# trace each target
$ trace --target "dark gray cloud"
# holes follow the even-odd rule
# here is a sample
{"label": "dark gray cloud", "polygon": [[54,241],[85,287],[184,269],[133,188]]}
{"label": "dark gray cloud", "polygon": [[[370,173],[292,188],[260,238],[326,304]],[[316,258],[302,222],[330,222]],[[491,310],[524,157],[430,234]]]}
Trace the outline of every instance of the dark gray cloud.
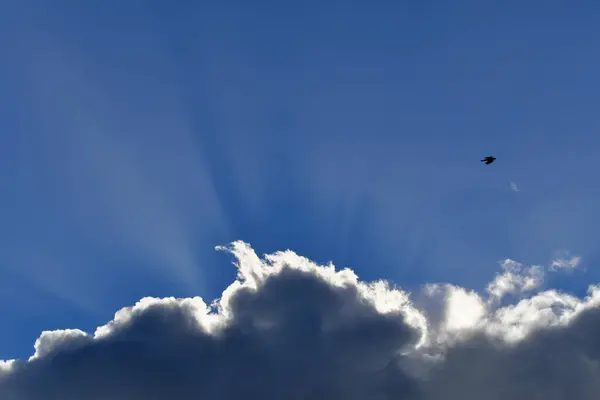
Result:
{"label": "dark gray cloud", "polygon": [[591,308],[576,316],[569,325],[536,330],[524,340],[512,345],[490,339],[487,335],[478,334],[448,350],[444,361],[431,371],[430,379],[424,387],[428,390],[428,399],[467,400],[498,400],[502,399],[521,400],[531,399],[558,400],[567,399],[590,400],[600,398],[600,308]]}
{"label": "dark gray cloud", "polygon": [[[0,396],[1,400],[196,399],[356,399],[459,400],[532,399],[596,399],[600,390],[600,315],[598,290],[583,300],[543,292],[512,306],[494,310],[474,293],[466,295],[450,285],[436,295],[444,311],[427,317],[409,302],[406,293],[382,283],[367,284],[358,280],[351,270],[335,271],[332,266],[319,266],[290,252],[277,253],[260,260],[246,244],[236,243],[231,250],[238,259],[239,277],[210,308],[200,299],[142,299],[137,305],[119,311],[113,320],[92,334],[74,330],[44,332],[36,343],[36,354],[28,361],[0,364]],[[466,306],[478,310],[459,324],[448,323],[448,317],[456,318],[456,308]],[[512,330],[526,327],[523,337],[509,334]],[[442,357],[431,362],[434,353]]]}
{"label": "dark gray cloud", "polygon": [[238,288],[229,299],[228,310],[231,318],[212,332],[198,324],[192,307],[178,301],[148,306],[128,321],[115,327],[104,337],[95,339],[76,336],[31,362],[18,366],[0,382],[1,397],[8,400],[131,399],[387,399],[401,394],[416,393],[417,385],[399,368],[401,356],[397,352],[418,340],[418,333],[406,324],[399,313],[381,314],[361,296],[356,286],[336,287],[312,273],[291,268],[282,268],[280,272],[265,278],[256,290],[249,287]]}

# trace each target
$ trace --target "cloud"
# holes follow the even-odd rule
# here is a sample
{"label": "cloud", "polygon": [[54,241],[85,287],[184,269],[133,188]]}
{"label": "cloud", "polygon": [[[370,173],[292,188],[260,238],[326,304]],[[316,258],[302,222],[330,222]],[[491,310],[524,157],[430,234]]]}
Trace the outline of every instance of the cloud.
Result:
{"label": "cloud", "polygon": [[512,182],[510,182],[510,189],[515,192],[519,192],[520,190],[520,189],[517,185],[516,183]]}
{"label": "cloud", "polygon": [[[200,298],[146,298],[117,312],[113,319],[90,334],[76,329],[44,332],[36,342],[34,355],[27,360],[0,361],[0,392],[9,400],[52,399],[196,399],[255,399],[385,399],[398,398],[419,400],[458,399],[595,399],[600,386],[600,286],[591,286],[585,299],[552,290],[541,291],[542,266],[527,267],[508,259],[501,264],[503,271],[489,284],[485,295],[450,284],[426,284],[421,292],[410,294],[384,281],[362,282],[351,269],[336,270],[334,265],[319,265],[288,250],[259,257],[248,244],[237,242],[224,249],[234,254],[239,277],[210,305]],[[518,296],[509,305],[501,302],[508,293]]]}
{"label": "cloud", "polygon": [[531,398],[550,399],[595,399],[600,389],[600,377],[598,371],[598,363],[600,356],[597,338],[600,333],[600,316],[598,308],[582,314],[567,327],[556,329],[544,329],[533,334],[514,346],[499,344],[484,336],[474,337],[448,350],[445,356],[444,362],[433,368],[426,388],[428,398],[437,399],[521,399]]}
{"label": "cloud", "polygon": [[554,259],[551,263],[551,269],[555,270],[562,269],[574,269],[578,267],[581,262],[581,257],[577,256],[571,256],[573,257],[565,258],[560,258]]}
{"label": "cloud", "polygon": [[523,265],[513,260],[507,259],[500,263],[503,273],[496,276],[494,280],[488,285],[487,290],[491,297],[496,300],[500,300],[509,294],[518,294],[527,292],[536,289],[541,285],[543,278],[543,269],[539,266],[532,266],[524,269]]}

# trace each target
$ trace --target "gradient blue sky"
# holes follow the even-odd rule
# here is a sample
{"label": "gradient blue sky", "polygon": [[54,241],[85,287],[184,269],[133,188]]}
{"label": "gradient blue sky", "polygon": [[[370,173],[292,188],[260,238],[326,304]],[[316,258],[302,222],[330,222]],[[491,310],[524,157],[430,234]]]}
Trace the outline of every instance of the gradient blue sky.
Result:
{"label": "gradient blue sky", "polygon": [[[260,254],[289,248],[314,260],[352,267],[363,279],[387,278],[410,290],[425,282],[450,282],[480,290],[498,270],[498,261],[507,258],[540,265],[568,252],[582,257],[585,272],[555,275],[550,285],[578,292],[600,279],[598,226],[600,222],[600,120],[598,116],[600,85],[600,3],[596,1],[385,1],[273,1],[57,1],[5,0],[0,6],[0,251],[0,359],[29,356],[40,331],[67,327],[88,330],[111,319],[114,312],[146,296],[201,296],[210,302],[231,282],[236,272],[229,256],[213,249],[237,239],[249,242]],[[487,167],[478,161],[489,153],[499,160]],[[521,191],[511,191],[513,181]]]}

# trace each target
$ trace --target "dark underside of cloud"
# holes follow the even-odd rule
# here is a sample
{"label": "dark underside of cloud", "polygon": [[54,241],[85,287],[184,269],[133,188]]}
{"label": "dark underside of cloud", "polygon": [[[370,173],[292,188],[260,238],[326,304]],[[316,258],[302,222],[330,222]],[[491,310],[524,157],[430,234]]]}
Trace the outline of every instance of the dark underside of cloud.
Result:
{"label": "dark underside of cloud", "polygon": [[90,334],[79,331],[44,332],[36,344],[36,354],[31,360],[0,364],[0,400],[193,399],[446,399],[450,400],[533,399],[598,399],[600,392],[600,309],[580,300],[578,311],[566,323],[537,327],[520,340],[508,341],[479,325],[454,340],[434,340],[434,336],[441,337],[441,322],[430,320],[397,289],[358,281],[351,271],[335,272],[332,267],[318,266],[289,252],[276,254],[265,260],[259,260],[245,244],[238,243],[231,249],[238,259],[239,278],[210,309],[201,299],[144,299],[135,306],[120,311],[110,323]]}
{"label": "dark underside of cloud", "polygon": [[513,347],[506,347],[481,335],[448,350],[444,362],[431,371],[431,379],[427,386],[428,399],[492,400],[509,399],[583,399],[600,399],[600,309],[591,309],[582,313],[567,327],[542,329],[533,333],[526,339]]}

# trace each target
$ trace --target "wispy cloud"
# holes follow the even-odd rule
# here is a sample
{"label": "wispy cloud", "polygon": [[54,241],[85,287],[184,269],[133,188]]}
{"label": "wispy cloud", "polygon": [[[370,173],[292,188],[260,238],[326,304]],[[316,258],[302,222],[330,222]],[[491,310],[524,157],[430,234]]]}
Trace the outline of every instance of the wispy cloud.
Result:
{"label": "wispy cloud", "polygon": [[520,190],[520,189],[516,183],[512,182],[510,182],[510,189],[514,192],[519,192]]}
{"label": "wispy cloud", "polygon": [[551,268],[554,270],[563,269],[567,269],[568,270],[577,268],[580,265],[581,261],[581,257],[579,256],[573,256],[569,258],[559,258],[552,260],[551,264]]}

